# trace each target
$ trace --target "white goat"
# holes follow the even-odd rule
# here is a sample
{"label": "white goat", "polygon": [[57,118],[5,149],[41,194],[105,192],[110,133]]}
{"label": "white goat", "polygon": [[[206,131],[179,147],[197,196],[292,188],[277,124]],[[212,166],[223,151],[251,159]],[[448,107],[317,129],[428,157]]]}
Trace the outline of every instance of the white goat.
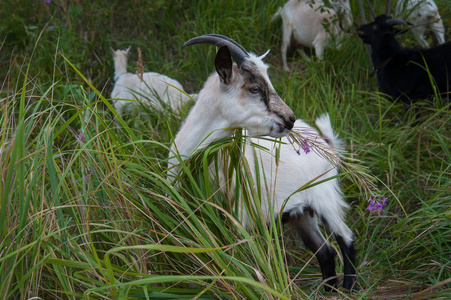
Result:
{"label": "white goat", "polygon": [[[209,77],[176,137],[172,146],[169,163],[170,169],[169,178],[173,181],[178,171],[178,158],[173,154],[177,153],[184,159],[193,155],[195,151],[215,141],[232,136],[235,128],[244,128],[249,136],[268,136],[277,138],[282,137],[282,142],[288,143],[286,136],[294,126],[302,128],[306,135],[323,147],[327,147],[327,140],[333,146],[337,146],[338,140],[334,135],[328,116],[318,119],[317,124],[325,137],[320,137],[317,131],[301,120],[296,121],[293,112],[282,100],[275,91],[267,74],[267,66],[262,60],[265,55],[259,57],[246,51],[232,39],[219,35],[205,35],[188,40],[184,46],[200,43],[214,44],[219,47],[215,61],[216,71]],[[319,261],[323,276],[329,285],[335,285],[337,280],[335,270],[334,250],[325,239],[318,227],[319,217],[337,240],[344,259],[344,288],[351,289],[355,281],[353,233],[344,222],[346,205],[336,177],[338,170],[329,160],[315,152],[297,154],[292,145],[254,138],[252,142],[267,148],[269,152],[254,147],[248,144],[245,149],[245,156],[255,181],[258,176],[262,177],[260,182],[267,182],[268,186],[261,186],[263,216],[267,223],[272,222],[270,210],[273,210],[274,216],[283,215],[283,220],[299,233],[305,245],[315,253]],[[316,182],[327,178],[331,180],[295,193],[299,188],[311,182]],[[239,214],[245,226],[253,225],[243,209]],[[276,147],[280,147],[280,161],[276,168],[275,155]],[[255,161],[260,161],[263,172],[256,174]],[[227,183],[224,177],[219,176],[221,188],[233,183]]]}
{"label": "white goat", "polygon": [[411,30],[415,38],[420,45],[425,48],[430,47],[424,36],[427,30],[432,30],[439,45],[445,43],[445,29],[437,6],[433,0],[398,0],[396,7],[396,12],[397,16],[413,24],[414,25]]}
{"label": "white goat", "polygon": [[350,7],[349,0],[345,0],[331,1],[333,8],[326,8],[322,0],[290,0],[282,7],[280,7],[271,20],[273,21],[280,16],[282,19],[282,28],[283,32],[281,50],[284,70],[288,72],[289,70],[287,63],[287,51],[292,39],[299,45],[315,49],[315,53],[318,58],[322,60],[325,48],[329,46],[334,38],[338,48],[345,33],[341,27],[345,25],[346,29],[352,25],[353,19]]}
{"label": "white goat", "polygon": [[176,111],[183,107],[191,98],[186,95],[182,86],[178,81],[164,75],[154,72],[149,72],[143,73],[143,81],[135,74],[127,72],[127,57],[131,47],[124,50],[111,50],[114,61],[115,69],[114,78],[115,84],[110,97],[114,100],[113,104],[117,112],[122,116],[125,112],[132,111],[138,107],[140,102],[150,105],[158,110],[162,110],[163,106],[161,102],[165,102],[171,106],[172,110]]}

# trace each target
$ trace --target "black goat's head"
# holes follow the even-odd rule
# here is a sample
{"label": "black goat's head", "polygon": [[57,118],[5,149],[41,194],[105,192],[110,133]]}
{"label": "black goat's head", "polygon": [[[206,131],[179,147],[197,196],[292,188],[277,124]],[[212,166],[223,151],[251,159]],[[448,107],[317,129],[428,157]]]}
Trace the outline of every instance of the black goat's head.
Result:
{"label": "black goat's head", "polygon": [[410,28],[404,29],[393,28],[396,25],[411,25],[411,24],[401,19],[394,19],[385,15],[381,15],[376,17],[374,22],[363,25],[356,30],[358,34],[365,44],[373,44],[378,42],[385,37],[390,36],[392,37],[398,34],[401,34],[407,31]]}

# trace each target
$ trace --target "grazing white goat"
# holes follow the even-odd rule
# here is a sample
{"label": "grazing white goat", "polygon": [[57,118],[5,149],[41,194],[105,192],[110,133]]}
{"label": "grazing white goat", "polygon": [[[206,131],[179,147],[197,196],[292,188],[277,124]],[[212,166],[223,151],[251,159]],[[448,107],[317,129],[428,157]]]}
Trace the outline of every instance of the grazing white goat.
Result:
{"label": "grazing white goat", "polygon": [[281,50],[284,70],[288,72],[289,70],[287,63],[287,51],[292,39],[299,45],[315,49],[315,53],[318,58],[322,60],[325,49],[335,40],[338,48],[345,33],[341,26],[348,28],[352,25],[353,19],[350,7],[349,0],[343,0],[331,1],[333,8],[326,8],[322,0],[290,0],[282,7],[280,7],[271,20],[273,21],[280,16],[282,19],[282,28],[283,32]]}
{"label": "grazing white goat", "polygon": [[[219,47],[215,61],[216,72],[212,73],[205,83],[196,102],[174,140],[169,161],[169,177],[171,181],[177,176],[179,160],[174,154],[178,153],[182,159],[189,158],[198,150],[215,141],[232,136],[236,128],[244,128],[249,136],[267,136],[277,138],[282,138],[282,142],[288,143],[287,136],[292,128],[296,127],[321,147],[336,147],[339,141],[333,133],[328,116],[318,119],[317,124],[324,136],[320,136],[316,130],[301,120],[296,120],[292,111],[277,94],[267,74],[267,66],[262,60],[264,55],[259,57],[246,51],[232,39],[221,35],[205,35],[188,40],[184,46],[200,43],[214,44]],[[260,175],[261,182],[267,182],[261,188],[263,216],[267,223],[275,221],[271,217],[271,209],[275,216],[283,215],[282,220],[291,226],[301,237],[305,245],[315,253],[320,265],[323,277],[330,286],[337,283],[335,268],[335,252],[318,228],[318,219],[320,219],[337,240],[344,259],[344,288],[352,289],[355,280],[353,234],[344,221],[347,205],[344,201],[336,176],[338,172],[336,167],[325,157],[314,151],[302,153],[294,149],[292,145],[270,140],[252,138],[251,142],[265,147],[268,151],[247,144],[244,153],[255,182]],[[252,226],[251,219],[242,209],[239,214],[245,226]],[[317,182],[324,179],[331,179],[318,185],[296,192],[300,188],[312,182]],[[219,171],[219,179],[222,190],[228,184],[233,185],[235,181],[227,182]],[[280,148],[280,159],[277,168],[275,158],[276,148]],[[262,162],[259,170],[255,166],[255,161]],[[211,169],[210,176],[215,177],[216,173]],[[217,162],[222,170],[221,160]],[[233,64],[232,57],[237,63]]]}
{"label": "grazing white goat", "polygon": [[143,73],[142,81],[136,74],[127,72],[127,57],[131,47],[124,50],[111,50],[114,61],[115,70],[114,77],[115,84],[110,97],[114,100],[113,104],[116,110],[121,116],[128,111],[132,111],[138,107],[140,102],[150,105],[158,110],[163,110],[162,102],[169,104],[172,110],[176,111],[183,107],[191,98],[186,95],[182,86],[178,81],[167,76],[154,72],[149,72]]}
{"label": "grazing white goat", "polygon": [[413,26],[411,30],[418,43],[425,48],[430,46],[424,37],[427,30],[431,30],[434,34],[439,45],[445,43],[445,29],[437,6],[433,0],[398,0],[396,7],[396,12],[397,16],[413,24]]}

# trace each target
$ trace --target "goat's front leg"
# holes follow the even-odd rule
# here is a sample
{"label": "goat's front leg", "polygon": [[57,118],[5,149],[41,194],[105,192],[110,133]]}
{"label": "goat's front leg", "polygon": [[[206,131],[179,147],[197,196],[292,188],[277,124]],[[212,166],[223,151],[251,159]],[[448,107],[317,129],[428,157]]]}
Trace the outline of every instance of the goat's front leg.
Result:
{"label": "goat's front leg", "polygon": [[292,26],[290,22],[283,20],[283,32],[281,50],[282,60],[283,64],[283,68],[285,72],[289,72],[289,68],[287,62],[287,54],[289,45],[291,40],[292,32]]}

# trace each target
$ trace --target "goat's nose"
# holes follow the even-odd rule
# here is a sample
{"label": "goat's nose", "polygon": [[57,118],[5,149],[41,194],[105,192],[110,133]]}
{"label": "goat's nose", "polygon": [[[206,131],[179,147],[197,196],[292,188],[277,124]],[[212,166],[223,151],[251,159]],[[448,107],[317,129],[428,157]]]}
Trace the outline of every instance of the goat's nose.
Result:
{"label": "goat's nose", "polygon": [[296,120],[296,119],[294,115],[294,114],[290,116],[289,117],[289,118],[285,120],[285,127],[289,130],[291,130],[293,127]]}

